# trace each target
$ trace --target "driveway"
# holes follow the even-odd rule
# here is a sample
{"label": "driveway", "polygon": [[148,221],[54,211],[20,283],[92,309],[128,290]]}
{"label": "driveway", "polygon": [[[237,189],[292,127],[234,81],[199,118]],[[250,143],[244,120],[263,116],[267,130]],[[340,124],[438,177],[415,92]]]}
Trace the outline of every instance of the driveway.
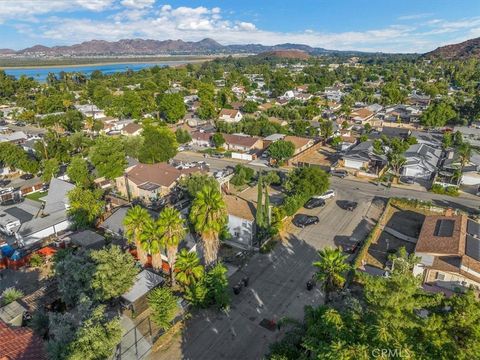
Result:
{"label": "driveway", "polygon": [[243,289],[239,295],[233,295],[231,309],[226,314],[211,310],[198,311],[187,323],[184,331],[169,348],[150,355],[152,359],[172,360],[177,359],[262,359],[268,352],[269,344],[276,341],[283,335],[283,331],[272,331],[259,324],[264,319],[277,321],[284,317],[303,319],[303,310],[305,305],[320,305],[323,301],[323,293],[317,288],[311,291],[306,290],[306,282],[315,271],[311,265],[316,258],[316,251],[307,243],[291,235],[286,243],[278,244],[270,254],[256,254],[242,270],[230,277],[230,285],[235,284],[246,274],[250,279],[249,287]]}

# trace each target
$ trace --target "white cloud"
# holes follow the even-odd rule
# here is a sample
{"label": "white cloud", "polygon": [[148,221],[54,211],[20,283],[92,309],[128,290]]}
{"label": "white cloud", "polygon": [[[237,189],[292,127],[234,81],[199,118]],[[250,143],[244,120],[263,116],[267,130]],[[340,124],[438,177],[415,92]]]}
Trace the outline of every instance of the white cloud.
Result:
{"label": "white cloud", "polygon": [[[465,39],[480,31],[480,18],[460,19],[456,21],[446,21],[442,19],[434,19],[420,23],[412,22],[364,31],[334,32],[321,32],[311,29],[295,32],[280,32],[261,30],[252,22],[241,19],[225,19],[220,8],[216,7],[209,8],[204,6],[192,7],[183,6],[175,7],[168,4],[159,5],[155,0],[71,0],[84,9],[99,11],[107,6],[114,8],[119,5],[113,14],[101,19],[58,17],[42,18],[41,23],[26,22],[15,25],[18,31],[32,38],[53,40],[57,43],[68,44],[94,39],[117,40],[124,38],[143,38],[163,40],[168,39],[181,39],[187,41],[197,41],[209,36],[223,44],[261,43],[271,45],[287,42],[305,44],[329,49],[397,52],[424,52],[432,49],[450,39]],[[413,20],[426,17],[427,13],[402,17]],[[66,3],[62,0],[49,0],[47,4],[56,3]],[[438,34],[447,34],[448,40],[442,35],[440,40]],[[32,10],[31,16],[39,13]],[[27,1],[18,0],[22,3]]]}

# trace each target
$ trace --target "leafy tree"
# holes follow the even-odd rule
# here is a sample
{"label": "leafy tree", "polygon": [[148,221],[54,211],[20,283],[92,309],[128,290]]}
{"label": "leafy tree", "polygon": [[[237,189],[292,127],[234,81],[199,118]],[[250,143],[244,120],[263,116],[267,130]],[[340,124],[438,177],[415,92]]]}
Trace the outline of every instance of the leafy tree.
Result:
{"label": "leafy tree", "polygon": [[150,125],[145,125],[142,133],[143,139],[144,137],[143,145],[140,150],[139,157],[139,161],[143,163],[148,163],[150,164],[160,162],[164,162],[172,158],[176,155],[178,146],[175,135],[171,130],[166,127],[161,127]]}
{"label": "leafy tree", "polygon": [[108,301],[125,293],[133,286],[138,270],[135,265],[134,258],[128,253],[122,251],[120,247],[116,246],[112,246],[101,250],[91,251],[90,256],[95,265],[95,270],[92,276],[91,282],[91,286],[94,295],[94,299],[101,301]]}
{"label": "leafy tree", "polygon": [[325,120],[320,123],[320,134],[324,140],[328,139],[329,138],[333,135],[333,125],[332,121],[328,120]]}
{"label": "leafy tree", "polygon": [[441,127],[445,126],[448,122],[453,120],[457,115],[455,111],[452,106],[448,103],[444,102],[438,102],[429,106],[426,111],[423,112],[420,119],[421,124],[427,127]]}
{"label": "leafy tree", "polygon": [[166,122],[171,123],[176,123],[185,116],[186,112],[185,103],[184,105],[183,97],[179,94],[165,94],[162,98],[159,105],[159,110],[162,115],[166,121]]}
{"label": "leafy tree", "polygon": [[122,175],[127,165],[126,156],[121,140],[116,138],[111,137],[101,136],[96,141],[93,147],[91,148],[89,156],[90,160],[97,170],[98,171],[98,175],[112,180]]}
{"label": "leafy tree", "polygon": [[289,176],[285,186],[288,192],[301,195],[306,200],[312,196],[322,194],[329,189],[329,175],[324,171],[316,167],[306,167],[304,168],[296,168]]}
{"label": "leafy tree", "polygon": [[148,222],[151,220],[150,215],[147,210],[139,205],[136,205],[128,210],[124,219],[123,223],[125,230],[125,234],[129,242],[131,242],[135,244],[137,252],[137,255],[141,264],[145,264],[147,261],[147,255],[143,249],[141,245],[141,239]]}
{"label": "leafy tree", "polygon": [[172,322],[176,315],[178,310],[178,306],[177,299],[172,292],[172,290],[166,287],[158,287],[151,291],[148,297],[148,303],[152,311],[151,315],[153,320],[159,327],[161,329],[165,331],[171,328]]}
{"label": "leafy tree", "polygon": [[218,133],[213,134],[212,139],[212,141],[215,147],[218,148],[222,147],[225,143],[225,140],[222,134],[217,132]]}
{"label": "leafy tree", "polygon": [[186,232],[184,226],[184,221],[179,211],[172,207],[166,207],[160,214],[158,220],[160,227],[160,231],[162,234],[162,245],[166,250],[170,271],[171,284],[175,284],[175,262],[178,250],[179,243],[184,239]]}
{"label": "leafy tree", "polygon": [[326,249],[316,251],[320,259],[312,264],[318,269],[315,275],[317,280],[322,281],[322,287],[325,292],[325,301],[329,302],[331,293],[341,288],[345,281],[345,273],[350,268],[347,262],[347,256],[343,254],[341,248],[331,248],[327,247]]}
{"label": "leafy tree", "polygon": [[207,100],[202,100],[199,108],[197,111],[197,115],[198,115],[200,119],[205,120],[213,119],[217,116],[217,112],[214,105],[213,101]]}
{"label": "leafy tree", "polygon": [[192,139],[190,134],[188,131],[181,128],[178,128],[175,132],[176,139],[179,144],[184,144],[189,143]]}
{"label": "leafy tree", "polygon": [[67,174],[70,180],[75,183],[77,187],[88,188],[91,184],[92,180],[89,171],[87,161],[80,156],[72,157],[72,160],[67,168]]}
{"label": "leafy tree", "polygon": [[189,287],[194,284],[203,279],[204,273],[204,269],[196,252],[190,252],[186,249],[182,249],[177,256],[176,265],[176,272],[177,270],[176,278],[180,284],[185,287]]}
{"label": "leafy tree", "polygon": [[105,202],[102,200],[103,192],[101,189],[95,189],[93,190],[76,187],[68,193],[69,205],[68,213],[77,228],[85,228],[94,225],[95,220],[101,215],[104,209]]}
{"label": "leafy tree", "polygon": [[13,287],[10,287],[5,289],[2,293],[1,298],[1,302],[2,306],[8,305],[9,304],[23,297],[24,295],[22,291],[17,289]]}
{"label": "leafy tree", "polygon": [[180,180],[180,184],[187,190],[188,194],[191,198],[194,198],[198,192],[202,190],[206,186],[213,187],[213,188],[217,187],[218,189],[219,185],[216,179],[211,176],[205,174],[199,173],[194,173],[190,175],[190,176]]}
{"label": "leafy tree", "polygon": [[237,164],[235,167],[235,171],[234,175],[230,181],[233,185],[237,186],[241,186],[251,181],[254,175],[254,170],[245,166],[241,164]]}
{"label": "leafy tree", "polygon": [[53,158],[52,159],[44,160],[42,162],[43,171],[42,173],[42,177],[41,177],[44,182],[50,182],[50,180],[58,174],[59,170],[59,164],[57,159]]}
{"label": "leafy tree", "polygon": [[127,136],[122,138],[122,141],[123,145],[126,155],[131,157],[135,159],[138,159],[140,155],[140,151],[143,145],[144,138],[143,137],[139,135],[140,136]]}
{"label": "leafy tree", "polygon": [[228,309],[230,302],[230,298],[228,288],[227,268],[222,264],[216,264],[212,269],[207,272],[205,279],[207,290],[207,296],[210,302],[216,305],[220,309]]}
{"label": "leafy tree", "polygon": [[190,212],[189,218],[196,232],[201,235],[206,264],[211,264],[215,262],[217,258],[217,254],[219,246],[219,235],[226,223],[227,219],[227,212],[225,203],[217,187],[205,186],[202,190],[197,193],[193,202]]}
{"label": "leafy tree", "polygon": [[258,103],[255,101],[246,101],[242,108],[242,110],[246,113],[253,113],[258,110]]}
{"label": "leafy tree", "polygon": [[279,140],[271,144],[268,148],[268,152],[271,158],[275,160],[281,166],[285,161],[287,159],[293,156],[295,151],[295,147],[293,143],[289,141]]}
{"label": "leafy tree", "polygon": [[8,166],[13,169],[19,169],[26,172],[31,173],[36,173],[38,170],[38,162],[35,160],[30,158],[28,154],[21,148],[11,143],[7,142],[2,142],[0,145],[0,162]]}
{"label": "leafy tree", "polygon": [[472,150],[471,145],[467,142],[463,142],[458,148],[458,153],[461,166],[462,171],[463,169],[469,162],[472,155]]}

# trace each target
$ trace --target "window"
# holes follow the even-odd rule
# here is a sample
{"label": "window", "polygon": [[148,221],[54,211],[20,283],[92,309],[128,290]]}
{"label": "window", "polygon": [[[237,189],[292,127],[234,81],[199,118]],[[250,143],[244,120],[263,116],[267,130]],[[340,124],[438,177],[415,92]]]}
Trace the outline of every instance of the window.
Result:
{"label": "window", "polygon": [[441,280],[442,282],[445,278],[445,275],[441,273],[437,272],[436,276],[436,280]]}

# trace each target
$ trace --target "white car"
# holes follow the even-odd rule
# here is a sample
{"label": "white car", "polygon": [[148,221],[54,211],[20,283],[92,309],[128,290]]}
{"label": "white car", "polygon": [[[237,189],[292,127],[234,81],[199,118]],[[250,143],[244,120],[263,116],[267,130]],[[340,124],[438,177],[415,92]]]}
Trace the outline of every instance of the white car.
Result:
{"label": "white car", "polygon": [[336,195],[334,190],[330,189],[325,192],[325,193],[321,195],[315,196],[313,197],[316,198],[326,200],[330,198],[332,198]]}

